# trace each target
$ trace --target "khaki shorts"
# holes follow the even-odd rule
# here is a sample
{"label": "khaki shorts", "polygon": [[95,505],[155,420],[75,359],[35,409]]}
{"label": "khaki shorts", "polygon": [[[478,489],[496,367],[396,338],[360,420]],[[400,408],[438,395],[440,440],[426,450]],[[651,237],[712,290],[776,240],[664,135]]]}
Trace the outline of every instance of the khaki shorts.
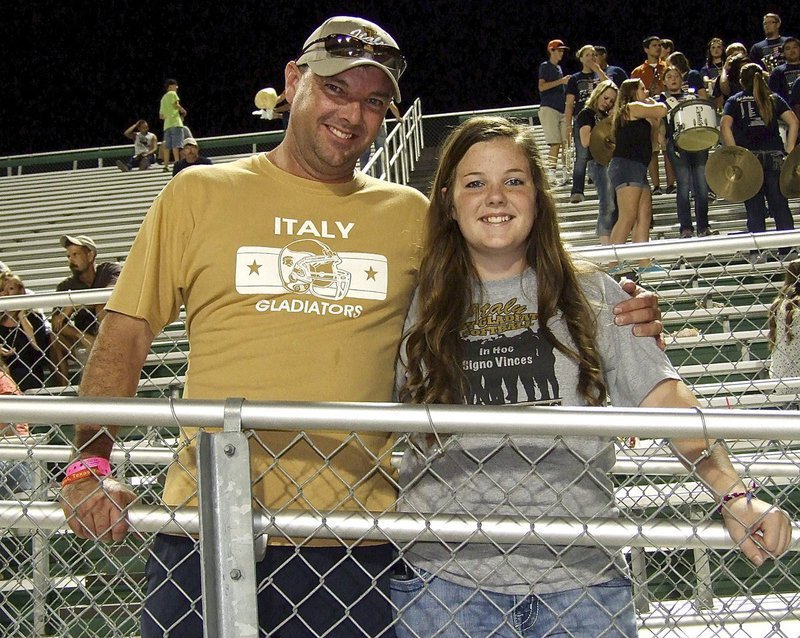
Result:
{"label": "khaki shorts", "polygon": [[550,107],[544,106],[539,108],[538,116],[544,132],[545,140],[548,145],[561,144],[566,143],[566,124],[564,114]]}

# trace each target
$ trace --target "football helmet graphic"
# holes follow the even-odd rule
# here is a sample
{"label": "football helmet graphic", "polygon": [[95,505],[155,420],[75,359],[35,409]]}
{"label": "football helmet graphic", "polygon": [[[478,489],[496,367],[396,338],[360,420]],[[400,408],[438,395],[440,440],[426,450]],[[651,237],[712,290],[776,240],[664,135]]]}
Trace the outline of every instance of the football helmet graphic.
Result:
{"label": "football helmet graphic", "polygon": [[340,300],[348,293],[352,273],[338,268],[342,261],[338,254],[322,242],[312,239],[304,239],[292,242],[283,248],[279,255],[279,267],[281,282],[286,289],[294,293],[308,294],[328,300]]}

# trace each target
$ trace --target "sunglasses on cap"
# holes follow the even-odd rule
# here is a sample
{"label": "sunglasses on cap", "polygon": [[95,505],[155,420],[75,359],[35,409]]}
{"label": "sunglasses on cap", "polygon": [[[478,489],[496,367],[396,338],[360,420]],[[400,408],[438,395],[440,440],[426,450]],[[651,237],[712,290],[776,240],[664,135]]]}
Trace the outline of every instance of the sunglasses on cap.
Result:
{"label": "sunglasses on cap", "polygon": [[307,53],[312,46],[323,43],[325,51],[332,57],[349,58],[363,58],[373,60],[388,69],[396,79],[400,78],[407,66],[405,58],[398,49],[392,46],[383,44],[374,44],[363,40],[355,36],[344,34],[331,34],[325,37],[313,41],[304,48],[300,55]]}

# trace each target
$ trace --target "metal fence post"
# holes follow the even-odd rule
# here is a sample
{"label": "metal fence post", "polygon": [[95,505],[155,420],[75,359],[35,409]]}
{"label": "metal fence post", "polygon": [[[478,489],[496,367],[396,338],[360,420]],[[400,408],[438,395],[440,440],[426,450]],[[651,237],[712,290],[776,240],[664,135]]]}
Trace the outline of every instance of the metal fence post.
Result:
{"label": "metal fence post", "polygon": [[[42,530],[37,530],[32,533],[31,544],[32,579],[33,589],[32,593],[33,615],[33,636],[39,637],[46,635],[49,610],[47,604],[48,595],[51,587],[50,568],[50,535]],[[42,500],[47,500],[48,484],[48,476],[45,463],[37,461],[33,463],[33,472],[34,488],[31,499]]]}
{"label": "metal fence post", "polygon": [[252,503],[248,439],[241,429],[241,409],[244,399],[227,399],[224,410],[224,430],[220,432],[201,432],[198,441],[198,483],[202,590],[203,594],[204,638],[257,638],[258,632]]}
{"label": "metal fence post", "polygon": [[[693,569],[695,574],[694,591],[694,606],[699,611],[714,608],[714,596],[711,569],[710,552],[706,549],[696,548],[692,550],[693,556]],[[706,513],[700,508],[693,506],[690,510],[690,520],[695,521],[701,521],[705,519]]]}
{"label": "metal fence post", "polygon": [[633,547],[630,552],[631,564],[631,572],[633,583],[635,609],[640,614],[644,614],[650,612],[650,596],[647,577],[646,554],[644,549]]}

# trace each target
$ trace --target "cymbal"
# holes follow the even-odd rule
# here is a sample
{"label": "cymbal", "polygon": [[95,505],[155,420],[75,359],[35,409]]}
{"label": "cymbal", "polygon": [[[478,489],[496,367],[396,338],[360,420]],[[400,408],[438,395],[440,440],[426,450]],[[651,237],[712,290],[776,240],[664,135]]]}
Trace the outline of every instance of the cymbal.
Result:
{"label": "cymbal", "polygon": [[607,166],[610,162],[615,147],[615,143],[612,136],[612,121],[611,117],[607,117],[596,123],[591,132],[589,148],[593,159],[597,163],[603,166]]}
{"label": "cymbal", "polygon": [[762,186],[764,178],[762,166],[753,153],[743,147],[735,146],[720,147],[711,154],[706,165],[705,173],[708,184],[717,195],[731,202],[742,202],[754,196]]}
{"label": "cymbal", "polygon": [[796,197],[800,196],[800,146],[798,146],[785,158],[780,175],[780,189],[784,196],[788,198]]}

